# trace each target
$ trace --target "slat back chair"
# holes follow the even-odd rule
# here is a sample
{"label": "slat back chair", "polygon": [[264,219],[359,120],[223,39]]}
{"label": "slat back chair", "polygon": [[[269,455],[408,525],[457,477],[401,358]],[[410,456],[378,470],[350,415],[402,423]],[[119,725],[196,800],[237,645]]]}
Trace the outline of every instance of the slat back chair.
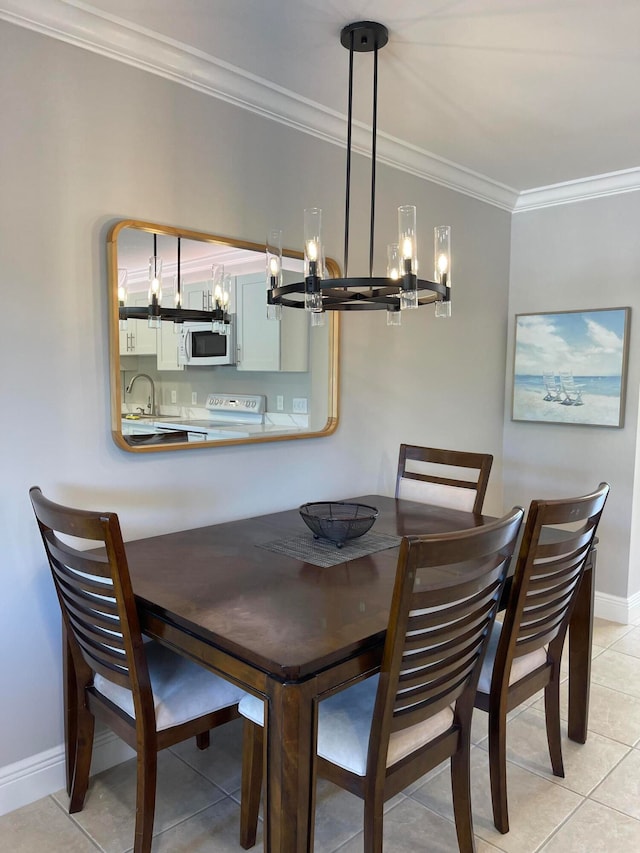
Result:
{"label": "slat back chair", "polygon": [[[413,445],[401,444],[399,454],[395,497],[418,501],[481,513],[493,460],[493,456],[488,454],[423,447]],[[463,476],[450,469],[466,469],[466,474]]]}
{"label": "slat back chair", "polygon": [[475,706],[489,712],[489,754],[494,824],[503,834],[509,831],[506,776],[506,714],[544,687],[547,738],[553,772],[557,776],[564,777],[561,743],[559,686],[562,652],[570,619],[586,563],[609,491],[609,484],[601,483],[596,491],[585,496],[558,500],[535,500],[531,502],[503,622],[494,624],[478,687]]}
{"label": "slat back chair", "polygon": [[[238,716],[237,704],[244,691],[194,663],[153,642],[143,642],[118,517],[112,512],[98,513],[61,506],[45,498],[38,487],[32,487],[30,496],[49,562],[61,609],[76,690],[67,700],[70,704],[66,739],[70,814],[82,810],[88,788],[95,722],[98,717],[137,752],[137,791],[134,853],[147,853],[151,848],[155,802],[158,751],[195,735],[200,749],[209,746],[209,730]],[[79,550],[77,540],[93,540],[98,550]]]}
{"label": "slat back chair", "polygon": [[[318,709],[317,773],[364,799],[364,853],[382,852],[383,803],[447,758],[451,758],[453,802],[459,849],[473,852],[474,844],[470,798],[470,729],[476,687],[484,651],[524,512],[516,507],[506,517],[488,525],[453,533],[406,537],[402,539],[380,674],[350,685],[319,702]],[[247,695],[238,706],[245,718],[241,820],[241,845],[246,848],[255,843],[262,774],[263,701]]]}

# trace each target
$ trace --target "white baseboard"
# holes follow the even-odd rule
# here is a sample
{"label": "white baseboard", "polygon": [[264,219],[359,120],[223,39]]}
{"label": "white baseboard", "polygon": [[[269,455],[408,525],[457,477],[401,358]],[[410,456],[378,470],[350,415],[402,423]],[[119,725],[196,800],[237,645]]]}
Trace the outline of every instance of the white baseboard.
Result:
{"label": "white baseboard", "polygon": [[[0,816],[56,792],[66,787],[65,758],[64,744],[51,749],[0,769]],[[134,756],[135,752],[110,731],[104,731],[95,736],[91,770],[92,774],[98,773]]]}
{"label": "white baseboard", "polygon": [[629,598],[624,598],[596,591],[595,596],[594,612],[596,616],[605,619],[623,624],[631,624],[636,622],[640,617],[640,593],[637,593]]}

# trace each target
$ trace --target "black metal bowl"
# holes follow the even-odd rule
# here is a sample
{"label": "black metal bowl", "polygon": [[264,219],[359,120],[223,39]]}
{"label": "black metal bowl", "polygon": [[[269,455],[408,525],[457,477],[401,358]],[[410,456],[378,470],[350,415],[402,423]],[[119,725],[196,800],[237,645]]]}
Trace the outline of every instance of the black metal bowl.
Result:
{"label": "black metal bowl", "polygon": [[303,504],[299,509],[300,515],[317,540],[319,538],[328,540],[336,544],[338,548],[342,547],[344,542],[361,536],[371,528],[378,515],[377,508],[364,504],[345,502],[317,502]]}

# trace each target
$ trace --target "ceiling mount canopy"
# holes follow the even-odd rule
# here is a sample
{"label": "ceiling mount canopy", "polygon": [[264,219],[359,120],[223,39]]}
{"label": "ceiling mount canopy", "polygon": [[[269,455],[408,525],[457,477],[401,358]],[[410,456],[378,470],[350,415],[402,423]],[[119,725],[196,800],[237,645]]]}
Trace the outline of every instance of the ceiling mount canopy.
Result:
{"label": "ceiling mount canopy", "polygon": [[[340,35],[340,42],[349,52],[348,106],[344,246],[344,278],[326,278],[322,237],[322,211],[319,207],[304,210],[304,281],[283,285],[281,260],[282,231],[271,230],[267,242],[267,314],[272,319],[280,320],[282,308],[303,308],[310,312],[312,325],[322,325],[327,310],[386,310],[388,325],[401,325],[401,311],[435,303],[436,317],[449,317],[451,313],[451,269],[450,226],[439,226],[434,229],[434,281],[418,279],[416,208],[412,204],[398,207],[398,241],[387,246],[387,273],[385,277],[373,277],[375,207],[378,64],[378,51],[388,43],[388,29],[379,22],[361,21],[344,26]],[[355,53],[373,53],[373,86],[369,258],[369,275],[365,277],[348,277],[353,107],[353,65]]]}

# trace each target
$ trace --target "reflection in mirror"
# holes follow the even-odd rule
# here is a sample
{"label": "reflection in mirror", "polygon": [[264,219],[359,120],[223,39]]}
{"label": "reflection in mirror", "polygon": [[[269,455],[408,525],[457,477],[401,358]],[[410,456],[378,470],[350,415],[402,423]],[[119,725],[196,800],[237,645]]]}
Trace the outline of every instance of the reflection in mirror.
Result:
{"label": "reflection in mirror", "polygon": [[[109,273],[112,431],[117,444],[128,451],[143,452],[311,437],[331,434],[337,426],[338,317],[332,313],[326,326],[311,327],[307,311],[284,309],[280,323],[267,318],[267,283],[265,246],[151,223],[127,220],[115,224],[108,237]],[[283,283],[300,279],[304,265],[300,253],[283,250]],[[339,273],[335,262],[327,260],[328,273],[334,277]],[[176,316],[174,309],[177,304],[185,312]]]}

